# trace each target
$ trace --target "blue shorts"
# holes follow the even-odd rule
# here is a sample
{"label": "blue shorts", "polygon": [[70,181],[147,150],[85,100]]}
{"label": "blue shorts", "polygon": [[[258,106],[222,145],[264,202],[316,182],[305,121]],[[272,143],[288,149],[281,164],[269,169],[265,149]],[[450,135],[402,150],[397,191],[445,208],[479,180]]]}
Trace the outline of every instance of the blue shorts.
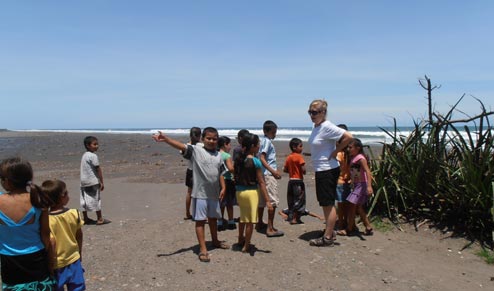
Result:
{"label": "blue shorts", "polygon": [[192,216],[194,221],[204,221],[210,218],[214,218],[218,219],[221,218],[220,204],[219,200],[207,199],[192,198],[192,204],[191,202],[192,210]]}
{"label": "blue shorts", "polygon": [[348,196],[351,192],[351,187],[350,183],[345,183],[343,184],[338,184],[336,190],[336,195],[337,193],[336,200],[336,201],[341,202],[346,202]]}
{"label": "blue shorts", "polygon": [[55,276],[57,280],[57,291],[63,291],[66,284],[68,291],[79,291],[86,290],[84,275],[84,270],[81,263],[80,259],[65,267],[55,270]]}

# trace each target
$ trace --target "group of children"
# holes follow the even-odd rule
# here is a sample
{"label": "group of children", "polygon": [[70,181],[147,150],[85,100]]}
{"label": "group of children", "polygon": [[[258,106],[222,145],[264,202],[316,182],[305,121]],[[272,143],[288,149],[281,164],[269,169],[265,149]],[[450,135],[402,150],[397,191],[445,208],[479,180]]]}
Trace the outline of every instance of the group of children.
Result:
{"label": "group of children", "polygon": [[[104,190],[103,177],[96,152],[99,146],[98,141],[95,137],[89,136],[84,139],[86,150],[81,160],[81,189],[80,198],[82,217],[77,209],[70,209],[66,207],[69,201],[69,195],[66,184],[62,181],[56,179],[44,181],[40,186],[33,183],[33,169],[29,162],[18,157],[8,158],[0,162],[0,180],[5,193],[0,192],[0,253],[2,284],[2,290],[63,290],[78,291],[86,289],[85,285],[84,272],[81,262],[82,258],[83,224],[90,224],[101,225],[111,222],[103,218],[101,210],[101,199],[100,192]],[[93,220],[88,217],[88,211],[95,211],[97,215],[97,220]]]}
{"label": "group of children", "polygon": [[[193,127],[190,132],[191,142],[186,144],[173,139],[160,132],[152,136],[155,141],[164,142],[182,151],[183,156],[190,161],[191,168],[187,170],[186,183],[191,192],[192,207],[186,206],[186,219],[192,218],[195,222],[196,234],[200,245],[199,260],[203,262],[209,262],[210,258],[206,248],[204,226],[208,222],[214,247],[224,249],[230,247],[218,239],[217,231],[236,228],[233,212],[233,206],[238,205],[240,211],[237,246],[244,252],[250,252],[251,241],[254,228],[260,232],[265,231],[267,237],[277,237],[285,235],[273,225],[276,209],[279,205],[278,184],[281,174],[277,167],[275,147],[272,142],[277,133],[277,125],[268,119],[263,125],[264,137],[260,138],[244,129],[239,131],[237,138],[239,144],[233,151],[233,158],[229,153],[231,149],[231,140],[226,136],[219,137],[216,129],[209,127],[202,131],[202,144],[194,145],[194,138],[199,131]],[[341,183],[338,187],[339,217],[339,235],[351,235],[356,233],[355,216],[358,211],[366,228],[365,234],[372,235],[372,228],[363,207],[368,198],[366,193],[372,193],[372,190],[365,192],[370,186],[372,177],[363,150],[363,146],[358,139],[354,139],[345,151],[339,154],[339,161],[342,166]],[[303,143],[299,138],[293,138],[289,144],[292,153],[287,157],[282,170],[289,175],[287,194],[288,208],[278,211],[281,216],[291,224],[302,223],[301,216],[308,215],[324,220],[321,216],[312,213],[306,209],[306,198],[303,177],[306,172],[304,159],[302,155]],[[263,221],[264,207],[267,207],[268,219],[266,225]],[[229,219],[224,219],[225,208]]]}
{"label": "group of children", "polygon": [[[69,198],[66,184],[60,180],[46,180],[39,187],[33,183],[33,171],[29,162],[16,157],[3,160],[0,164],[0,174],[1,184],[6,193],[0,193],[0,255],[3,290],[64,290],[64,285],[70,290],[85,290],[84,271],[81,264],[82,252],[82,224],[102,225],[111,222],[103,218],[101,207],[101,193],[104,189],[103,176],[96,151],[100,148],[96,137],[89,136],[84,139],[86,150],[81,161],[81,189],[80,198],[82,220],[78,210],[66,208]],[[206,247],[205,226],[207,220],[214,248],[229,249],[228,245],[218,239],[217,230],[236,229],[232,206],[238,205],[240,212],[237,246],[245,253],[251,252],[251,241],[254,229],[265,232],[267,237],[277,237],[285,235],[273,225],[276,209],[279,205],[278,184],[281,174],[277,167],[275,147],[271,141],[276,137],[277,125],[268,119],[263,126],[264,137],[260,137],[245,130],[238,131],[238,145],[230,156],[231,140],[227,137],[219,137],[216,128],[208,127],[202,131],[198,128],[191,128],[191,143],[185,144],[173,139],[160,132],[152,136],[155,141],[164,142],[181,151],[184,157],[190,161],[186,176],[187,194],[185,219],[193,219],[200,248],[198,260],[209,263],[210,257]],[[361,141],[354,138],[345,151],[338,154],[341,170],[338,188],[338,235],[352,235],[358,232],[354,219],[358,212],[365,227],[364,234],[371,235],[373,231],[363,206],[372,192],[371,183],[372,177]],[[288,208],[278,212],[291,224],[301,223],[301,216],[308,215],[323,219],[307,210],[303,177],[306,172],[304,159],[302,155],[303,145],[301,139],[293,138],[289,144],[292,153],[287,157],[282,170],[289,174],[287,193]],[[97,219],[93,220],[88,217],[88,211],[96,211]],[[264,207],[267,207],[268,223],[263,222]],[[223,219],[225,208],[229,220]]]}

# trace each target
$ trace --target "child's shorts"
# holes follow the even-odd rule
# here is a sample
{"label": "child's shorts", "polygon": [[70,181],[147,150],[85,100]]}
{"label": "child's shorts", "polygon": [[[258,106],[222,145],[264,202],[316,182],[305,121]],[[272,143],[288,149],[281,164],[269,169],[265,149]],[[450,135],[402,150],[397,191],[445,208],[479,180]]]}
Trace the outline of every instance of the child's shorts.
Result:
{"label": "child's shorts", "polygon": [[101,209],[101,197],[100,184],[85,187],[81,187],[80,203],[81,207],[81,211],[100,211]]}
{"label": "child's shorts", "polygon": [[65,267],[55,270],[55,274],[57,281],[57,290],[64,290],[64,286],[66,285],[68,291],[79,291],[86,290],[85,282],[84,277],[84,270],[81,263],[80,259]]}
{"label": "child's shorts", "polygon": [[338,184],[336,190],[336,195],[337,193],[336,200],[336,201],[341,202],[346,202],[348,197],[351,192],[351,187],[350,183],[345,183],[343,184]]}
{"label": "child's shorts", "polygon": [[[266,187],[268,194],[268,196],[273,207],[277,207],[279,204],[280,198],[279,200],[278,189],[278,181],[271,175],[265,175],[265,179]],[[266,207],[266,202],[263,195],[259,195],[259,207]],[[261,193],[260,190],[259,193]]]}
{"label": "child's shorts", "polygon": [[210,218],[214,218],[218,219],[221,218],[220,205],[219,200],[208,199],[192,198],[192,204],[191,202],[192,210],[192,216],[194,221],[204,221]]}

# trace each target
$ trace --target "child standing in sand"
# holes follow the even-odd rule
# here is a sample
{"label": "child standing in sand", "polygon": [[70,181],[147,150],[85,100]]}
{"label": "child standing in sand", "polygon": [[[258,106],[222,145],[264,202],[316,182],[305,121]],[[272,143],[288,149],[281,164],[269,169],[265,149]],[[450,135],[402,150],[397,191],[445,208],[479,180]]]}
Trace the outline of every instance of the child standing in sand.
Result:
{"label": "child standing in sand", "polygon": [[[191,204],[191,196],[193,184],[193,176],[192,163],[193,162],[189,161],[188,166],[186,172],[185,184],[187,188],[186,199],[186,214],[183,220],[187,220],[192,218],[192,216],[190,212]],[[198,127],[192,127],[190,130],[189,134],[190,138],[190,142],[187,144],[195,145],[200,141],[201,135],[201,129]]]}
{"label": "child standing in sand", "polygon": [[[276,151],[272,141],[276,137],[277,129],[277,124],[270,120],[266,120],[263,125],[264,138],[262,139],[258,155],[264,170],[264,179],[266,183],[266,188],[268,192],[269,200],[272,206],[272,210],[268,209],[268,221],[266,233],[266,237],[279,237],[284,235],[284,233],[274,227],[275,210],[279,203],[278,186],[277,180],[281,179],[281,175],[277,168],[276,155]],[[264,197],[261,196],[259,201],[258,218],[258,223],[256,227],[258,231],[264,228],[263,217],[264,207],[268,201],[265,201]]]}
{"label": "child standing in sand", "polygon": [[[227,171],[223,175],[225,182],[225,193],[224,197],[221,202],[221,212],[222,218],[218,222],[218,232],[226,229],[235,230],[236,226],[234,218],[233,207],[236,203],[236,194],[235,185],[232,174],[234,171],[233,162],[230,154],[229,153],[231,149],[231,140],[226,136],[221,136],[218,140],[218,147],[221,154],[222,159],[226,167]],[[228,222],[224,218],[224,213],[226,207],[228,218]]]}
{"label": "child standing in sand", "polygon": [[[342,230],[346,228],[348,205],[347,198],[351,191],[350,176],[350,171],[348,157],[347,149],[346,148],[341,151],[337,153],[337,159],[340,165],[340,174],[338,178],[337,186],[336,190],[337,210],[337,214],[338,218],[337,223],[337,230]],[[339,124],[338,127],[348,131],[347,125],[343,124]]]}
{"label": "child standing in sand", "polygon": [[[110,221],[103,218],[101,204],[101,192],[104,188],[103,176],[98,157],[95,153],[99,148],[99,143],[97,138],[93,136],[87,136],[84,140],[84,145],[87,151],[82,155],[80,170],[81,187],[80,204],[85,224],[92,224],[101,225],[110,223]],[[97,215],[97,222],[88,217],[88,211],[95,211]]]}
{"label": "child standing in sand", "polygon": [[274,211],[269,199],[262,171],[262,165],[259,159],[255,156],[259,150],[260,145],[258,136],[249,133],[245,135],[242,141],[243,152],[237,156],[234,165],[234,175],[236,183],[237,196],[237,200],[240,210],[239,234],[238,239],[238,245],[242,248],[242,252],[246,253],[250,251],[250,245],[254,227],[254,223],[258,220],[258,212],[259,195],[264,198],[269,211]]}
{"label": "child standing in sand", "polygon": [[[33,177],[33,172],[30,162],[18,158],[7,158],[0,163],[0,177],[1,185],[7,193],[0,193],[0,253],[2,290],[55,290],[56,282],[50,274],[52,265],[53,251],[50,242],[50,233],[48,215],[48,209],[52,203],[49,198],[42,192],[40,187],[32,183]],[[31,289],[35,285],[39,289]]]}
{"label": "child standing in sand", "polygon": [[301,140],[297,138],[292,138],[289,143],[289,146],[292,152],[287,158],[283,167],[283,171],[289,174],[289,180],[287,188],[287,193],[288,215],[290,224],[302,223],[300,218],[305,211],[306,202],[305,189],[305,185],[303,179],[303,175],[306,174],[305,163],[303,156],[301,155],[303,148],[303,144]]}
{"label": "child standing in sand", "polygon": [[194,174],[192,196],[192,218],[195,222],[195,229],[200,248],[199,259],[202,262],[210,262],[210,256],[207,250],[205,239],[205,224],[207,219],[209,226],[214,248],[229,249],[228,245],[218,239],[217,232],[217,219],[221,218],[220,207],[219,201],[224,198],[225,190],[225,182],[222,175],[225,170],[221,155],[217,150],[218,136],[218,132],[215,128],[207,127],[202,131],[202,145],[188,145],[173,139],[165,135],[161,131],[151,137],[157,142],[164,142],[177,149],[181,150],[184,158],[191,160]]}
{"label": "child standing in sand", "polygon": [[82,245],[83,237],[82,228],[83,222],[77,209],[70,209],[65,207],[69,201],[69,197],[66,185],[62,180],[48,180],[43,182],[42,187],[42,191],[48,195],[56,205],[50,207],[49,219],[51,235],[51,241],[56,251],[55,270],[55,276],[57,280],[57,290],[64,290],[65,285],[68,291],[78,291],[86,289],[84,277],[84,271],[81,263]]}
{"label": "child standing in sand", "polygon": [[353,188],[347,199],[349,203],[347,222],[347,229],[338,231],[338,235],[350,235],[355,234],[358,230],[355,225],[355,218],[357,211],[360,215],[360,217],[365,227],[365,235],[373,235],[373,229],[363,207],[373,193],[373,190],[371,185],[373,177],[369,168],[367,160],[363,152],[363,146],[360,140],[355,137],[348,145],[348,149],[350,157],[350,171]]}

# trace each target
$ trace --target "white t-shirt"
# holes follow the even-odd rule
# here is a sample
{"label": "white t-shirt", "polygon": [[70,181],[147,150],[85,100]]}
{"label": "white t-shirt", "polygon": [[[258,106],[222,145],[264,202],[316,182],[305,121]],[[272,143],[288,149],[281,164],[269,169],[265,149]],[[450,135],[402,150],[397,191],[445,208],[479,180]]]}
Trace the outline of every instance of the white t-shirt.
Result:
{"label": "white t-shirt", "polygon": [[[262,153],[266,153],[266,161],[267,163],[272,169],[277,170],[276,153],[276,151],[271,139],[265,136],[261,139],[260,144],[260,148],[258,154],[259,160],[261,157]],[[264,175],[272,175],[272,173],[267,170],[263,165],[262,168]]]}
{"label": "white t-shirt", "polygon": [[220,184],[219,180],[221,175],[223,175],[225,168],[220,152],[216,151],[207,151],[202,145],[187,145],[187,147],[183,154],[184,158],[188,159],[192,161],[193,179],[193,185],[191,197],[195,198],[204,199],[219,200]]}
{"label": "white t-shirt", "polygon": [[331,155],[336,148],[336,143],[338,142],[345,132],[345,130],[338,127],[332,123],[330,121],[326,120],[318,126],[313,128],[310,136],[308,141],[310,145],[311,151],[311,157],[314,169],[317,172],[329,170],[334,169],[339,167],[339,162],[334,158],[330,158]]}
{"label": "white t-shirt", "polygon": [[86,187],[95,185],[99,184],[99,180],[97,176],[97,167],[100,167],[98,156],[94,153],[88,151],[83,154],[81,161],[80,172],[81,186]]}

